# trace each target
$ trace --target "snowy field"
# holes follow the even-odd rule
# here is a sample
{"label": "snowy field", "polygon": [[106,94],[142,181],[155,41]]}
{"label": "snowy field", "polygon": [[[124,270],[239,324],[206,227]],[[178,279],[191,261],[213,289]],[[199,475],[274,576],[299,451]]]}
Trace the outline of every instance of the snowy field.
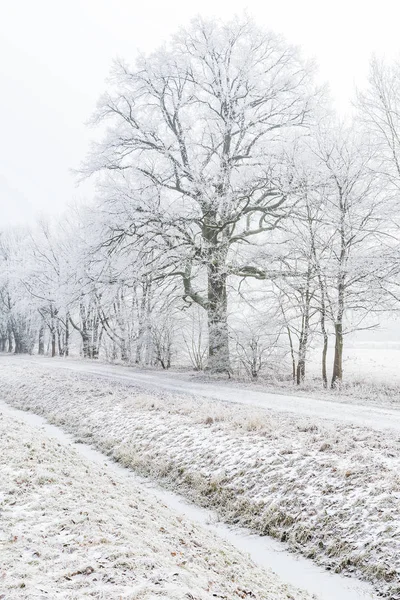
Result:
{"label": "snowy field", "polygon": [[342,571],[373,582],[377,589],[393,600],[400,598],[400,457],[398,432],[379,431],[333,421],[268,411],[253,407],[233,405],[188,396],[153,392],[145,394],[140,389],[98,379],[94,376],[59,371],[10,360],[0,371],[0,383],[4,398],[13,405],[39,413],[140,473],[152,476],[202,505],[216,508],[226,521],[243,525],[286,541],[292,548],[337,572]]}
{"label": "snowy field", "polygon": [[0,496],[1,519],[0,524],[0,598],[7,600],[35,599],[138,599],[205,600],[211,598],[255,598],[269,600],[307,600],[311,596],[280,583],[275,575],[254,566],[248,558],[195,525],[179,517],[142,490],[130,484],[105,468],[84,460],[74,449],[62,446],[39,430],[0,412],[0,463],[1,473]]}
{"label": "snowy field", "polygon": [[[397,342],[383,341],[370,339],[364,341],[351,338],[345,342],[343,358],[344,379],[349,385],[357,383],[361,386],[371,386],[398,387],[400,390],[400,344]],[[311,375],[320,378],[320,361],[321,351],[312,350],[310,354],[310,359],[309,370]],[[328,366],[332,365],[333,361],[333,350],[331,347],[328,356]]]}

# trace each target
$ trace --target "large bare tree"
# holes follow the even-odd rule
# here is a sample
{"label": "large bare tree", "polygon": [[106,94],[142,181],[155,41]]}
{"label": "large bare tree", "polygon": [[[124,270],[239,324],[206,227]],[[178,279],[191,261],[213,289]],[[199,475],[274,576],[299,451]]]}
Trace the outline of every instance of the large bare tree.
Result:
{"label": "large bare tree", "polygon": [[[99,102],[95,123],[108,121],[108,130],[102,142],[96,144],[85,168],[87,173],[109,173],[101,180],[112,207],[120,200],[131,216],[111,227],[109,243],[120,241],[125,237],[158,246],[164,258],[164,275],[182,277],[184,299],[199,304],[207,311],[209,336],[209,367],[216,372],[230,369],[227,318],[227,277],[232,274],[250,276],[257,273],[253,266],[242,264],[239,249],[255,237],[266,233],[284,217],[291,180],[290,170],[282,159],[284,145],[298,128],[305,128],[311,116],[314,94],[311,84],[311,68],[302,62],[296,49],[287,45],[280,37],[262,30],[249,20],[224,23],[198,20],[175,36],[169,45],[146,57],[140,57],[133,68],[122,62],[116,62],[112,75],[112,88]],[[203,285],[196,289],[195,275],[203,270]]]}

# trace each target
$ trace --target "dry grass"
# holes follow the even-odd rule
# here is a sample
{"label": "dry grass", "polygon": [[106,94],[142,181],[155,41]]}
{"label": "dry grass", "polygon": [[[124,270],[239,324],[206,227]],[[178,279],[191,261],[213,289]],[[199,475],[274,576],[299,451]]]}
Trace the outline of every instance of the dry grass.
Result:
{"label": "dry grass", "polygon": [[211,597],[234,599],[248,597],[264,600],[311,600],[309,595],[284,584],[271,572],[258,568],[246,557],[229,545],[177,515],[139,487],[137,483],[86,460],[73,449],[45,436],[40,430],[0,413],[0,507],[2,515],[0,526],[1,565],[0,570],[0,597],[9,600],[81,600],[85,598],[137,600],[153,600],[160,597],[172,600],[207,600]]}
{"label": "dry grass", "polygon": [[227,522],[239,523],[288,542],[292,548],[336,571],[354,573],[374,583],[378,590],[393,600],[400,598],[400,447],[398,439],[387,434],[352,426],[264,411],[260,409],[219,403],[202,399],[158,394],[145,395],[131,387],[110,383],[98,382],[92,377],[24,367],[22,383],[17,367],[0,375],[0,382],[8,400],[17,406],[40,413],[139,472],[151,476],[180,491],[198,503],[216,508]]}

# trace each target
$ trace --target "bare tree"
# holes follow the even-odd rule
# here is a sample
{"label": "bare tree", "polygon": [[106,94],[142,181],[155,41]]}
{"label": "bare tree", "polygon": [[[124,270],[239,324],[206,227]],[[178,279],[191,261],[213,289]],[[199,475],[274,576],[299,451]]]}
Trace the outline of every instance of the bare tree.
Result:
{"label": "bare tree", "polygon": [[382,243],[385,247],[385,253],[380,276],[380,283],[388,301],[392,301],[392,306],[398,311],[400,300],[400,246],[399,241],[400,223],[398,205],[398,197],[400,189],[400,62],[390,64],[375,58],[371,61],[368,87],[364,90],[359,91],[357,97],[358,119],[375,150],[375,159],[370,166],[375,178],[379,178],[385,195],[387,210],[385,216],[385,234],[382,238]]}
{"label": "bare tree", "polygon": [[[324,183],[317,192],[324,209],[322,220],[325,230],[326,241],[321,244],[327,251],[323,257],[315,258],[321,294],[323,315],[329,314],[334,327],[335,343],[334,360],[331,387],[338,385],[343,379],[343,347],[345,330],[348,332],[363,328],[363,322],[368,314],[374,311],[379,298],[378,281],[382,265],[380,258],[382,251],[383,222],[381,216],[382,198],[379,187],[369,167],[374,154],[368,144],[353,131],[338,125],[321,132],[318,137],[315,153],[326,179]],[[344,320],[349,314],[353,314],[353,323],[349,322],[346,330]]]}
{"label": "bare tree", "polygon": [[310,68],[302,63],[296,50],[286,44],[276,35],[262,31],[250,21],[235,21],[225,24],[197,19],[190,28],[179,32],[169,46],[138,60],[134,69],[121,62],[115,64],[112,76],[113,89],[101,99],[94,122],[109,122],[108,135],[97,145],[85,169],[86,173],[109,173],[102,180],[103,194],[114,213],[115,203],[127,209],[132,219],[112,225],[107,244],[119,244],[121,240],[138,241],[164,257],[163,276],[181,277],[184,298],[201,306],[208,312],[209,369],[221,372],[230,370],[227,313],[227,279],[230,275],[249,276],[258,275],[254,265],[243,264],[238,250],[254,238],[267,233],[286,215],[292,176],[283,160],[282,147],[289,138],[289,131],[306,125],[310,121],[314,94],[310,82]]}
{"label": "bare tree", "polygon": [[191,364],[196,371],[200,371],[204,370],[206,364],[207,350],[206,344],[204,342],[204,332],[203,319],[198,306],[196,306],[194,311],[191,312],[190,317],[190,328],[187,334],[183,333],[183,339]]}
{"label": "bare tree", "polygon": [[37,335],[38,321],[38,316],[35,308],[30,305],[29,297],[22,282],[26,261],[26,247],[24,241],[28,232],[12,228],[9,232],[0,232],[0,323],[1,345],[5,351],[17,353],[32,353]]}

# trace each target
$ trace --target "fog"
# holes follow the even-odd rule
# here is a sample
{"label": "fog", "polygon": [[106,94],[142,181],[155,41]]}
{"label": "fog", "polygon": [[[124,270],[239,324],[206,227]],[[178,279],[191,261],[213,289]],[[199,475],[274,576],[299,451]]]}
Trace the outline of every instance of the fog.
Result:
{"label": "fog", "polygon": [[180,1],[141,3],[118,0],[111,3],[104,0],[39,1],[22,0],[2,4],[0,39],[2,93],[0,99],[0,126],[2,142],[0,152],[0,217],[2,225],[32,223],[39,213],[59,214],[69,202],[93,195],[93,183],[77,186],[70,169],[78,167],[85,155],[93,133],[85,124],[95,107],[97,99],[104,89],[112,59],[120,56],[131,62],[139,50],[149,52],[160,44],[182,24],[186,24],[195,15],[230,17],[247,11],[260,24],[283,34],[290,42],[301,45],[306,56],[315,58],[320,68],[319,79],[329,83],[335,104],[343,115],[351,109],[351,98],[356,84],[362,84],[365,79],[371,54],[375,53],[391,57],[399,51],[398,22],[400,10],[395,1],[384,0],[377,14],[375,3],[356,0],[350,3],[343,0],[331,4],[310,0],[299,3],[295,0],[289,0],[277,3],[261,3],[256,0],[220,2],[205,0],[199,5]]}

